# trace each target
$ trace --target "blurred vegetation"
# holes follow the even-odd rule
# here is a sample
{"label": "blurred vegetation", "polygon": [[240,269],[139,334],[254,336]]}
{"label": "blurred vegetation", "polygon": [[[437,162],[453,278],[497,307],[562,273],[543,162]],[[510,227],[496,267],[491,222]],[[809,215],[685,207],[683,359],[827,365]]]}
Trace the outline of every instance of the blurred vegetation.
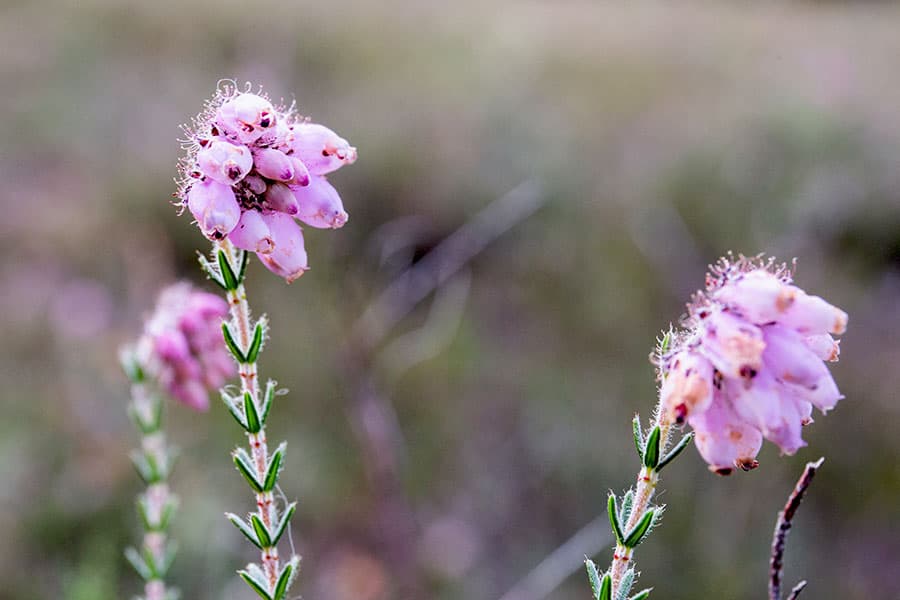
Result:
{"label": "blurred vegetation", "polygon": [[[726,478],[711,476],[693,451],[666,472],[661,500],[669,505],[663,525],[639,554],[640,582],[670,600],[713,597],[760,598],[765,592],[768,546],[775,516],[806,460],[828,457],[801,510],[788,545],[786,581],[809,578],[809,597],[856,599],[900,596],[899,437],[900,287],[900,7],[887,3],[643,3],[628,7],[587,2],[327,3],[7,0],[0,9],[1,73],[2,222],[0,486],[0,599],[128,597],[139,588],[120,551],[139,532],[132,501],[140,485],[125,456],[137,440],[126,418],[127,385],[114,360],[117,346],[135,335],[160,286],[179,277],[201,281],[194,254],[207,245],[170,204],[180,130],[223,76],[262,83],[276,97],[296,95],[300,109],[349,138],[361,150],[359,163],[333,176],[352,219],[340,232],[308,231],[312,271],[288,287],[254,263],[248,284],[254,309],[269,314],[274,329],[260,368],[292,390],[277,406],[271,436],[289,440],[285,493],[300,500],[293,539],[304,559],[299,588],[304,597],[332,600],[499,598],[545,556],[603,511],[607,490],[627,487],[635,467],[628,423],[633,412],[650,413],[656,388],[647,358],[657,332],[678,317],[709,263],[728,250],[799,258],[798,283],[845,308],[852,316],[835,376],[848,399],[806,431],[809,446],[788,459],[765,447],[759,471]],[[407,262],[418,259],[495,199],[526,180],[540,182],[544,207],[472,259],[455,300],[462,316],[432,341],[436,350],[398,370],[383,348],[429,321],[429,298],[367,356],[346,361],[353,323]],[[191,600],[249,597],[232,573],[254,556],[221,514],[251,508],[245,489],[227,457],[239,434],[223,409],[201,416],[172,405],[167,421],[183,453],[172,482],[184,499],[176,530],[182,546],[173,577]],[[389,475],[381,477],[364,432],[367,388],[388,428]],[[585,598],[588,585],[580,570],[550,596],[558,600]],[[389,254],[398,239],[411,252]]]}

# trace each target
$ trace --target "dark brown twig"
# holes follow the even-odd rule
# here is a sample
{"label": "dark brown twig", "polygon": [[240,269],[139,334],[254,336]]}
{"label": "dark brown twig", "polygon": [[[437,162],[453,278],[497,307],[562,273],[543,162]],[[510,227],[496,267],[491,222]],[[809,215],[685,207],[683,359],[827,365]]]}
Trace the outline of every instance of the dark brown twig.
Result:
{"label": "dark brown twig", "polygon": [[[788,499],[783,510],[779,514],[776,523],[773,538],[770,561],[769,600],[781,600],[781,589],[784,553],[787,535],[792,525],[792,520],[815,474],[824,462],[824,457],[817,461],[808,463]],[[792,589],[788,600],[795,600],[806,586],[806,581],[802,581]]]}

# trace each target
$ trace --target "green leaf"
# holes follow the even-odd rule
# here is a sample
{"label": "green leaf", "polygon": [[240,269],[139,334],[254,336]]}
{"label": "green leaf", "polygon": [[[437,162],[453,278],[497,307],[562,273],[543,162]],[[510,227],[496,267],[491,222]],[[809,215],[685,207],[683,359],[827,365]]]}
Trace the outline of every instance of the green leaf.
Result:
{"label": "green leaf", "polygon": [[149,485],[157,483],[161,480],[161,474],[155,457],[139,450],[130,451],[130,457],[135,468],[144,482]]}
{"label": "green leaf", "polygon": [[146,581],[153,579],[153,574],[149,567],[146,564],[136,549],[132,547],[127,547],[124,553],[125,557],[139,575]]}
{"label": "green leaf", "polygon": [[611,575],[607,571],[603,576],[600,589],[599,600],[611,600]]}
{"label": "green leaf", "polygon": [[617,506],[615,494],[610,493],[608,497],[608,514],[610,523],[614,534],[618,543],[622,545],[624,538],[621,524],[619,521],[619,512]]}
{"label": "green leaf", "polygon": [[168,527],[175,512],[178,506],[178,501],[177,497],[170,495],[161,512],[159,521],[155,528],[156,531],[165,531]]}
{"label": "green leaf", "polygon": [[212,281],[218,285],[224,290],[228,290],[221,276],[211,262],[202,254],[198,252],[198,260],[202,269]]}
{"label": "green leaf", "polygon": [[627,523],[631,513],[633,503],[634,493],[632,489],[629,489],[624,495],[622,501],[622,506],[619,513],[619,519],[620,523]]}
{"label": "green leaf", "polygon": [[249,261],[249,253],[243,250],[239,250],[238,253],[239,270],[238,271],[238,281],[243,283],[245,276],[246,271]]}
{"label": "green leaf", "polygon": [[[273,600],[273,597],[267,592],[267,583],[261,572],[257,573],[249,571],[249,567],[254,565],[248,565],[248,570],[239,570],[238,574],[245,582],[252,589],[261,597],[265,600]],[[257,571],[259,570],[257,566]]]}
{"label": "green leaf", "polygon": [[264,394],[263,404],[260,411],[260,420],[264,425],[272,406],[276,392],[276,382],[272,380],[268,380]]}
{"label": "green leaf", "polygon": [[145,373],[132,348],[121,351],[119,357],[122,368],[126,375],[132,383],[139,384],[145,380]]}
{"label": "green leaf", "polygon": [[243,402],[244,414],[246,421],[246,429],[249,433],[254,434],[258,433],[262,427],[255,403],[250,393],[251,392],[244,392]]}
{"label": "green leaf", "polygon": [[639,415],[635,414],[632,422],[634,442],[637,453],[641,461],[643,461],[644,453],[644,442],[641,428]]}
{"label": "green leaf", "polygon": [[256,514],[251,514],[250,519],[256,536],[263,548],[270,548],[273,544],[268,529],[265,525],[260,517]]}
{"label": "green leaf", "polygon": [[290,521],[296,509],[296,501],[287,506],[278,524],[274,533],[273,532],[271,543],[276,546],[287,529]]}
{"label": "green leaf", "polygon": [[260,318],[255,325],[253,338],[251,342],[250,347],[247,352],[246,358],[246,362],[251,363],[255,363],[257,360],[264,341],[265,329],[265,320]]}
{"label": "green leaf", "polygon": [[660,439],[661,433],[660,428],[658,425],[653,428],[648,437],[645,446],[643,460],[644,466],[648,468],[655,468],[659,462],[660,444]]}
{"label": "green leaf", "polygon": [[141,557],[151,574],[151,579],[160,579],[161,575],[157,565],[153,554],[149,548],[146,545],[141,548]]}
{"label": "green leaf", "polygon": [[246,357],[235,340],[228,322],[223,321],[222,324],[223,337],[226,345],[236,361],[243,364],[247,362]]}
{"label": "green leaf", "polygon": [[272,455],[269,462],[262,491],[268,492],[273,490],[277,482],[282,464],[283,457],[286,447],[286,443],[282,442]]}
{"label": "green leaf", "polygon": [[237,515],[232,513],[226,513],[225,515],[246,538],[258,548],[262,550],[263,547],[259,541],[253,528]]}
{"label": "green leaf", "polygon": [[240,408],[235,398],[223,390],[220,390],[220,395],[222,400],[233,417],[242,428],[247,429],[247,424],[243,412]]}
{"label": "green leaf", "polygon": [[593,592],[594,599],[598,600],[600,596],[600,587],[601,589],[600,576],[596,564],[591,560],[586,558],[584,562],[589,579]]}
{"label": "green leaf", "polygon": [[295,556],[283,567],[278,579],[275,587],[274,600],[282,600],[292,582],[297,570],[299,561],[298,557]]}
{"label": "green leaf", "polygon": [[239,282],[226,255],[225,251],[220,249],[217,253],[217,260],[220,273],[227,291],[233,291],[238,288]]}
{"label": "green leaf", "polygon": [[233,454],[233,459],[236,467],[246,480],[255,493],[263,493],[263,485],[258,481],[254,464],[252,459],[243,448],[237,448]]}
{"label": "green leaf", "polygon": [[178,550],[178,546],[177,542],[170,539],[166,546],[162,565],[159,565],[160,578],[165,577],[174,560]]}
{"label": "green leaf", "polygon": [[638,522],[627,535],[624,540],[623,545],[628,548],[633,548],[640,544],[650,529],[654,519],[655,509],[652,508],[647,510]]}
{"label": "green leaf", "polygon": [[623,575],[616,593],[616,600],[628,600],[628,595],[633,585],[635,577],[635,572],[633,568],[629,568]]}
{"label": "green leaf", "polygon": [[647,588],[636,594],[632,596],[630,600],[646,600],[649,596],[653,588]]}
{"label": "green leaf", "polygon": [[694,439],[694,432],[690,432],[682,437],[676,446],[672,448],[659,463],[656,468],[657,472],[661,471],[664,467],[674,460],[689,444]]}

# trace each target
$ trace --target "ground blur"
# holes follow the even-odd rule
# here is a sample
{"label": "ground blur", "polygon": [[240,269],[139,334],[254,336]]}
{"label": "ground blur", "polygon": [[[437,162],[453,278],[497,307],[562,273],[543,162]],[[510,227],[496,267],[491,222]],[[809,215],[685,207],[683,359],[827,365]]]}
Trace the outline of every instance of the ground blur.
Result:
{"label": "ground blur", "polygon": [[[296,98],[301,111],[334,128],[359,147],[360,161],[332,176],[352,217],[344,230],[307,232],[312,271],[288,287],[254,263],[248,281],[253,308],[269,315],[273,328],[261,369],[292,390],[274,409],[269,438],[289,440],[283,491],[300,501],[292,539],[304,559],[296,593],[319,600],[498,600],[555,549],[603,512],[608,489],[625,489],[636,471],[628,424],[633,412],[650,413],[656,388],[647,356],[659,330],[678,317],[709,262],[729,250],[799,258],[797,281],[849,311],[850,324],[834,374],[847,399],[804,433],[810,446],[784,459],[767,443],[757,471],[724,479],[711,475],[693,449],[664,473],[661,500],[669,506],[662,526],[637,553],[642,584],[666,599],[764,597],[769,540],[776,513],[806,461],[827,456],[788,542],[787,582],[810,579],[810,598],[900,598],[900,472],[897,468],[900,365],[900,6],[875,3],[639,3],[629,7],[586,2],[200,2],[7,0],[0,10],[2,187],[0,405],[0,598],[85,600],[130,597],[140,586],[120,550],[138,534],[132,499],[141,487],[125,455],[137,440],[125,412],[127,385],[114,360],[117,346],[135,335],[161,284],[183,277],[204,285],[194,255],[207,244],[170,203],[180,130],[222,78],[259,82],[275,97]],[[241,438],[224,409],[201,415],[172,405],[167,421],[182,452],[173,482],[184,501],[174,529],[182,547],[172,576],[190,599],[250,598],[232,572],[256,556],[221,513],[251,509],[249,493],[226,454]],[[370,353],[345,352],[360,316],[408,261],[419,259],[497,198],[522,185],[542,206],[491,244],[387,333]],[[609,542],[604,533],[563,561],[574,573],[545,597],[561,600],[588,598],[581,553],[609,560]]]}

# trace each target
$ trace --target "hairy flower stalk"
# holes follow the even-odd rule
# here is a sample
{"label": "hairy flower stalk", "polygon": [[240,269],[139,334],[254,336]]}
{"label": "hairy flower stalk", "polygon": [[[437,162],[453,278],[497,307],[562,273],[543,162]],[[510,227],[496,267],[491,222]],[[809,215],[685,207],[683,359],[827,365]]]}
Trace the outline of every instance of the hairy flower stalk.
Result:
{"label": "hairy flower stalk", "polygon": [[213,280],[225,290],[231,318],[222,328],[226,345],[237,363],[240,382],[240,393],[234,396],[225,389],[221,390],[222,399],[232,415],[248,436],[249,450],[237,447],[232,456],[236,467],[248,483],[254,493],[257,510],[249,514],[246,520],[228,512],[227,517],[260,551],[261,565],[251,564],[239,572],[244,581],[263,598],[270,600],[282,600],[298,571],[300,556],[292,555],[284,563],[279,559],[278,542],[287,530],[297,504],[292,502],[280,511],[273,494],[282,468],[286,444],[282,442],[270,456],[268,448],[265,427],[276,392],[276,382],[269,380],[264,391],[260,388],[257,361],[266,337],[267,326],[265,316],[256,321],[252,319],[243,281],[248,257],[245,251],[236,249],[227,239],[213,243],[215,263],[202,259],[202,264]]}
{"label": "hairy flower stalk", "polygon": [[[634,488],[630,489],[619,499],[611,492],[608,498],[608,515],[616,542],[610,569],[601,575],[594,561],[586,558],[585,563],[595,600],[627,600],[638,574],[632,566],[635,548],[644,541],[650,532],[658,524],[665,507],[651,504],[659,478],[660,471],[677,457],[693,438],[692,434],[685,435],[670,449],[670,442],[673,430],[672,424],[666,419],[662,400],[656,408],[651,426],[646,432],[642,429],[639,416],[635,415],[632,425],[635,447],[641,463]],[[657,351],[658,356],[664,354],[673,340],[671,334],[666,334],[660,341]],[[649,596],[651,589],[645,589],[631,596],[631,600],[644,600]]]}
{"label": "hairy flower stalk", "polygon": [[[617,542],[610,569],[601,575],[593,561],[585,560],[596,600],[627,600],[636,575],[633,566],[634,550],[658,521],[663,508],[650,505],[661,469],[675,458],[695,436],[698,450],[713,472],[728,476],[736,467],[747,472],[759,466],[756,457],[765,438],[779,446],[783,454],[793,454],[804,445],[800,429],[811,423],[813,406],[825,414],[842,398],[825,363],[837,361],[840,343],[831,336],[844,333],[848,320],[847,313],[794,285],[792,269],[771,259],[727,256],[710,268],[705,289],[694,295],[680,329],[665,333],[654,355],[661,387],[653,424],[645,436],[636,415],[633,425],[634,440],[642,465],[635,488],[628,490],[620,500],[611,492],[608,502],[609,519]],[[668,450],[673,429],[687,423],[694,429]],[[641,600],[650,595],[646,589],[630,599]]]}

